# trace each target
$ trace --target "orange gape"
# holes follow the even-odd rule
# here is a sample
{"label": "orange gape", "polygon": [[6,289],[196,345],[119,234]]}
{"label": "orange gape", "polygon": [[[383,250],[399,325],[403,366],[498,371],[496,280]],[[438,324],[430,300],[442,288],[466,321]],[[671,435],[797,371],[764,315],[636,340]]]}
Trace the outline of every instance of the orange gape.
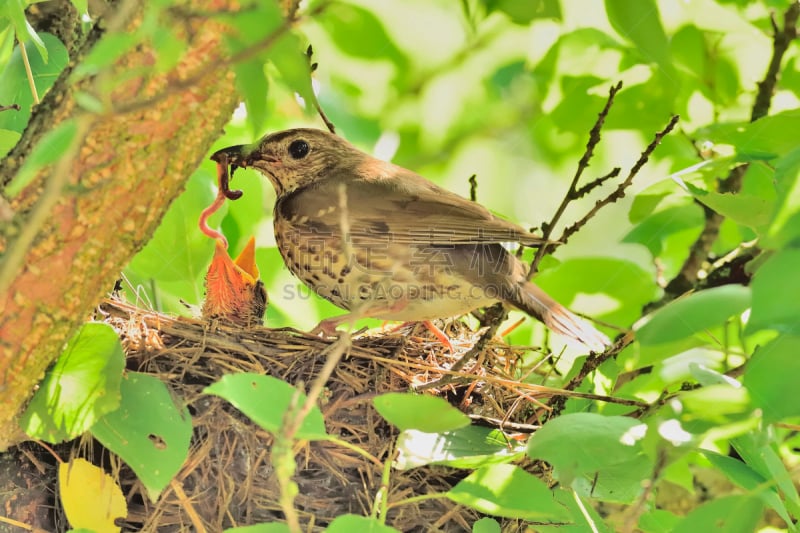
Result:
{"label": "orange gape", "polygon": [[224,160],[217,162],[219,190],[212,204],[201,212],[198,224],[203,233],[216,241],[214,256],[205,278],[206,296],[202,309],[202,316],[207,319],[221,320],[243,327],[247,327],[261,324],[268,301],[267,294],[259,277],[259,273],[255,260],[255,241],[253,237],[249,239],[244,249],[236,259],[232,260],[227,251],[228,245],[227,240],[222,233],[209,227],[208,218],[219,209],[227,199],[235,200],[242,196],[242,191],[229,189],[228,162]]}

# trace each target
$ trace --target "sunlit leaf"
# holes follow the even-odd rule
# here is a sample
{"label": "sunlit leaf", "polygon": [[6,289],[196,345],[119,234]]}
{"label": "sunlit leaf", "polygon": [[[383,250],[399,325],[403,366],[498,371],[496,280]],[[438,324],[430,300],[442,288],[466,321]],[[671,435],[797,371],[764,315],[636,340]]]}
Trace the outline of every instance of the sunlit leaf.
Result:
{"label": "sunlit leaf", "polygon": [[177,406],[165,384],[153,376],[131,372],[124,377],[121,386],[121,404],[119,409],[106,415],[92,427],[91,432],[104,446],[121,457],[133,470],[146,489],[151,500],[155,501],[180,468],[186,458],[192,433],[191,419],[185,407]]}
{"label": "sunlit leaf", "polygon": [[671,529],[673,533],[694,533],[698,531],[719,531],[748,533],[756,530],[756,525],[760,520],[763,507],[763,503],[757,496],[722,496],[705,503],[691,511]]}
{"label": "sunlit leaf", "polygon": [[20,420],[20,425],[29,436],[54,443],[73,438],[86,431],[103,415],[116,409],[120,401],[120,384],[125,359],[118,336],[110,326],[100,323],[86,323],[72,338],[52,368],[48,372]]}
{"label": "sunlit leaf", "polygon": [[27,3],[22,0],[6,0],[5,6],[0,6],[0,14],[4,14],[11,22],[14,28],[17,39],[24,45],[28,42],[32,42],[36,48],[44,63],[48,63],[48,50],[43,40],[37,33],[27,20],[24,11]]}
{"label": "sunlit leaf", "polygon": [[711,328],[723,325],[726,320],[745,311],[751,304],[751,288],[738,285],[726,285],[695,293],[673,301],[654,312],[644,324],[637,328],[636,337],[641,344],[658,344],[677,340]]}
{"label": "sunlit leaf", "polygon": [[236,527],[224,529],[223,533],[290,533],[290,527],[285,523],[274,522],[270,523],[267,523]]}
{"label": "sunlit leaf", "polygon": [[68,520],[73,529],[85,529],[100,533],[116,533],[122,530],[116,523],[117,519],[126,519],[128,510],[125,498],[117,482],[102,469],[81,458],[77,458],[59,465],[59,497]]}
{"label": "sunlit leaf", "polygon": [[645,61],[657,63],[667,73],[671,73],[673,69],[669,51],[669,42],[662,26],[656,0],[604,0],[609,20],[612,26],[620,35],[629,40],[635,45],[638,52],[644,57]]}
{"label": "sunlit leaf", "polygon": [[374,398],[373,402],[377,411],[388,421],[396,426],[402,431],[409,429],[413,429],[428,433],[435,433],[458,429],[470,424],[470,418],[442,398],[433,396],[407,393],[387,393]]}
{"label": "sunlit leaf", "polygon": [[793,392],[796,388],[796,372],[800,372],[800,360],[797,356],[800,345],[800,337],[785,334],[759,348],[748,363],[745,373],[744,382],[751,395],[753,402],[762,409],[766,420],[770,422],[778,421],[786,418],[800,415],[800,398]]}
{"label": "sunlit leaf", "polygon": [[646,246],[654,257],[659,257],[662,252],[665,239],[671,235],[684,230],[697,227],[699,232],[704,219],[701,208],[693,203],[669,207],[646,217],[623,237],[623,242],[636,243]]}
{"label": "sunlit leaf", "polygon": [[731,193],[721,193],[714,191],[707,191],[688,183],[686,185],[693,196],[698,200],[723,216],[730,218],[736,222],[750,227],[756,230],[762,229],[771,221],[775,206],[773,200],[742,193],[735,194]]}
{"label": "sunlit leaf", "polygon": [[5,191],[10,197],[14,197],[28,185],[42,168],[59,160],[73,144],[78,131],[76,119],[68,119],[46,133],[37,144]]}
{"label": "sunlit leaf", "polygon": [[505,13],[515,24],[526,25],[535,19],[544,18],[560,20],[562,16],[559,1],[557,0],[533,0],[521,2],[514,0],[484,0],[488,12],[497,11]]}
{"label": "sunlit leaf", "polygon": [[702,454],[718,469],[726,475],[730,481],[752,494],[756,494],[785,521],[787,525],[791,526],[792,520],[775,487],[766,479],[748,465],[740,460],[707,450],[701,450]]}
{"label": "sunlit leaf", "polygon": [[18,132],[6,129],[0,129],[0,158],[6,155],[17,143],[21,136],[22,135]]}
{"label": "sunlit leaf", "polygon": [[699,140],[708,139],[714,143],[727,144],[734,146],[740,157],[746,160],[753,160],[770,159],[784,155],[798,147],[797,139],[785,132],[797,131],[800,126],[800,110],[793,109],[765,117],[751,123],[747,122],[731,123],[717,123],[702,129],[695,133],[695,137]]}
{"label": "sunlit leaf", "polygon": [[118,59],[135,46],[141,40],[141,36],[136,33],[120,32],[114,32],[112,33],[106,33],[91,49],[87,56],[78,63],[71,74],[72,79],[76,81],[85,77],[93,75],[110,66]]}
{"label": "sunlit leaf", "polygon": [[[306,399],[305,395],[287,383],[274,377],[249,373],[225,374],[220,380],[204,389],[205,393],[220,396],[228,401],[263,428],[276,435],[284,425],[287,412],[293,404],[302,405]],[[328,439],[322,414],[318,407],[314,406],[304,419],[295,436],[299,439],[314,440]]]}
{"label": "sunlit leaf", "polygon": [[514,465],[501,464],[497,465],[484,466],[472,473],[447,492],[448,498],[458,503],[491,515],[540,521],[563,521],[568,515],[560,505],[554,501],[552,491],[543,481]]}
{"label": "sunlit leaf", "polygon": [[589,496],[603,500],[629,503],[635,500],[642,490],[641,481],[649,476],[653,467],[652,459],[643,453],[641,442],[647,431],[646,426],[637,420],[625,417],[606,416],[590,413],[574,413],[561,416],[550,421],[532,435],[528,445],[528,454],[531,458],[545,460],[553,466],[555,478],[565,485],[570,486],[582,496]]}
{"label": "sunlit leaf", "polygon": [[334,519],[326,529],[326,533],[348,533],[356,531],[360,533],[397,533],[398,529],[383,524],[379,519],[351,514],[343,514]]}
{"label": "sunlit leaf", "polygon": [[[28,123],[34,101],[19,48],[17,45],[0,74],[0,104],[7,105],[15,103],[20,106],[20,111],[8,111],[0,112],[0,129],[6,129],[22,133]],[[49,59],[46,63],[38,53],[34,53],[26,47],[34,84],[41,100],[52,85],[69,60],[66,48],[59,39],[49,33],[43,33],[40,38],[48,50]]]}
{"label": "sunlit leaf", "polygon": [[746,331],[753,332],[762,329],[774,329],[779,331],[792,332],[796,331],[800,322],[800,278],[797,274],[797,269],[800,259],[800,249],[787,249],[777,253],[765,261],[758,269],[755,274],[751,285],[752,295],[752,310]]}
{"label": "sunlit leaf", "polygon": [[524,444],[504,437],[502,433],[481,426],[467,426],[456,430],[440,433],[426,433],[412,429],[404,431],[397,437],[397,446],[398,454],[394,466],[402,471],[428,464],[439,464],[462,468],[476,468],[484,465],[508,462],[524,453]]}
{"label": "sunlit leaf", "polygon": [[[160,280],[196,282],[204,275],[212,255],[214,243],[199,230],[197,221],[203,209],[210,205],[216,193],[216,179],[211,173],[203,169],[199,169],[192,175],[183,194],[173,202],[151,240],[132,260],[130,268]],[[199,302],[203,282],[198,282],[196,295],[185,295],[190,301]],[[213,228],[224,212],[224,208],[210,219],[209,223]]]}
{"label": "sunlit leaf", "polygon": [[485,517],[480,519],[473,523],[472,529],[472,533],[501,533],[501,527],[499,523],[495,520],[489,517]]}

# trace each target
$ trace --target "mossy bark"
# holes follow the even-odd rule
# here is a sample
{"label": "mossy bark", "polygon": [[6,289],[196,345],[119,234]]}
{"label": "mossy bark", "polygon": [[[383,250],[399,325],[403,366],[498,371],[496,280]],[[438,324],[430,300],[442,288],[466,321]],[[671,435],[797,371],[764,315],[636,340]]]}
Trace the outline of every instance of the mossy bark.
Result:
{"label": "mossy bark", "polygon": [[[7,185],[45,133],[67,120],[77,118],[79,142],[71,158],[44,171],[9,202],[14,214],[0,233],[0,439],[0,450],[16,443],[21,435],[15,419],[44,373],[78,326],[89,318],[103,295],[110,291],[120,271],[152,235],[162,217],[222,130],[238,101],[231,71],[219,67],[223,51],[224,27],[209,19],[200,17],[174,21],[177,31],[186,33],[189,45],[177,67],[165,73],[153,73],[156,51],[141,46],[122,56],[106,79],[114,79],[116,74],[127,73],[126,81],[116,85],[109,99],[111,111],[94,115],[78,108],[75,93],[99,88],[100,77],[72,85],[66,71],[34,111],[28,127],[17,146],[1,163],[0,183]],[[197,0],[189,7],[200,13],[230,8],[229,0]],[[117,11],[117,31],[130,31],[138,22],[138,5],[121,20]],[[92,31],[86,39],[89,47],[98,33]],[[113,32],[113,20],[106,26]]]}

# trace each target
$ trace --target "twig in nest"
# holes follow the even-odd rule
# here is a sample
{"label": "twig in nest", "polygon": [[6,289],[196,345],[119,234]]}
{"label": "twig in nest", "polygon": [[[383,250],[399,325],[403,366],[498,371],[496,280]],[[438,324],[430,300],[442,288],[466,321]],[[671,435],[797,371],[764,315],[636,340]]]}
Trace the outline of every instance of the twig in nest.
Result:
{"label": "twig in nest", "polygon": [[[497,303],[487,309],[481,321],[487,328],[472,348],[457,361],[450,369],[451,372],[457,372],[463,368],[466,363],[481,353],[487,344],[495,335],[499,326],[505,319],[507,315],[506,309],[502,303]],[[438,380],[416,387],[416,391],[422,391],[434,388],[440,388],[450,383],[454,380],[454,374],[447,374]]]}
{"label": "twig in nest", "polygon": [[[596,370],[599,366],[610,358],[618,354],[634,340],[632,332],[624,335],[609,348],[604,352],[600,354],[591,354],[587,357],[578,373],[562,388],[565,390],[572,391],[579,386],[590,373]],[[567,395],[560,395],[554,397],[550,404],[552,410],[550,418],[558,416],[563,409],[567,399]]]}
{"label": "twig in nest", "polygon": [[[750,121],[753,122],[767,115],[778,79],[783,57],[791,42],[798,37],[797,23],[800,16],[800,2],[794,1],[784,13],[784,27],[780,29],[773,15],[772,22],[774,32],[772,57],[763,80],[758,83],[758,91],[753,104]],[[700,234],[690,248],[689,254],[677,275],[667,284],[663,298],[654,306],[658,307],[693,288],[697,282],[703,265],[707,259],[712,246],[719,234],[719,230],[724,218],[721,214],[703,205],[705,218],[704,227]],[[718,183],[718,191],[722,193],[737,193],[741,188],[743,178],[750,164],[744,163],[730,170],[729,175]]]}
{"label": "twig in nest", "polygon": [[[313,104],[319,115],[330,132],[334,134],[336,133],[334,124],[329,119],[322,108],[312,86],[311,94],[313,99]],[[306,55],[309,62],[309,76],[318,69],[318,63],[312,62],[313,50],[312,45],[309,45],[306,52]]]}

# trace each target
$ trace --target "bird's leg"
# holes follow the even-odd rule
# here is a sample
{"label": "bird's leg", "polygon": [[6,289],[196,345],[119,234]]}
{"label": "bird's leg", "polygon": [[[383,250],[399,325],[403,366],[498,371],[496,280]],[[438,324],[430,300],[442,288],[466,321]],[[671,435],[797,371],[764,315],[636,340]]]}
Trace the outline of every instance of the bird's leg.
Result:
{"label": "bird's leg", "polygon": [[444,345],[444,347],[448,349],[451,354],[455,352],[454,348],[446,334],[431,321],[430,320],[426,320],[422,322],[425,327]]}
{"label": "bird's leg", "polygon": [[392,304],[383,303],[371,306],[366,309],[359,309],[352,312],[322,320],[316,327],[312,329],[309,333],[313,335],[322,335],[329,337],[337,336],[336,328],[340,325],[346,322],[354,323],[355,320],[363,318],[374,318],[388,314],[396,313],[404,309],[408,303],[404,298]]}

